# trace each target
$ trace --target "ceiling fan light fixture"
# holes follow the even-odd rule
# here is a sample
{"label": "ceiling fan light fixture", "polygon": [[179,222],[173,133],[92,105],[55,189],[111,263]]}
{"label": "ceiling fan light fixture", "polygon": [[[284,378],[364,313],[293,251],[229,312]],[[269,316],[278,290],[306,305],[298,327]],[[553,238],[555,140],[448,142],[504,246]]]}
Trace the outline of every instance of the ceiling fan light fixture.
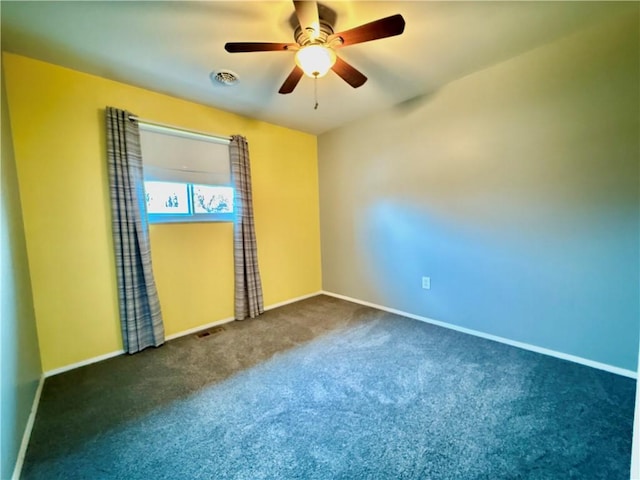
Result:
{"label": "ceiling fan light fixture", "polygon": [[306,75],[312,78],[316,78],[323,77],[332,68],[336,61],[336,55],[332,48],[320,44],[311,44],[303,47],[296,52],[295,59],[296,63],[303,71]]}

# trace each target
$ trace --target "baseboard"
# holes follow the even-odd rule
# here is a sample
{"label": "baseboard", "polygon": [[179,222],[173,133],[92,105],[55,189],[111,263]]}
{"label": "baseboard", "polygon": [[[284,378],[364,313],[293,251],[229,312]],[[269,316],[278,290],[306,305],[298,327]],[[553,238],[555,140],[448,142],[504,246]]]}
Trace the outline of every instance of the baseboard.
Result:
{"label": "baseboard", "polygon": [[44,383],[45,379],[45,375],[41,375],[39,381],[34,397],[30,413],[27,421],[18,453],[12,477],[12,480],[19,480],[24,462],[25,457],[35,420]]}
{"label": "baseboard", "polygon": [[310,298],[320,295],[324,293],[323,291],[318,291],[313,293],[294,298],[281,302],[267,306],[265,306],[265,311],[271,310],[277,308],[290,304]]}
{"label": "baseboard", "polygon": [[46,378],[78,368],[95,363],[115,357],[124,354],[124,350],[120,350],[112,352],[106,354],[94,357],[75,363],[71,364],[44,372],[44,377]]}
{"label": "baseboard", "polygon": [[200,325],[193,328],[169,335],[165,337],[165,341],[169,341],[192,334],[217,326],[234,321],[235,319],[232,317],[227,318],[211,322],[207,324]]}
{"label": "baseboard", "polygon": [[[215,321],[173,334],[166,337],[166,340],[172,340],[204,330],[235,321],[235,317],[229,317],[227,318]],[[314,293],[298,297],[274,304],[263,307],[265,311],[271,310],[283,306],[322,294],[323,293],[319,291]]]}
{"label": "baseboard", "polygon": [[506,338],[493,335],[425,317],[361,300],[327,291],[323,291],[320,293],[330,296],[363,305],[424,322],[463,333],[490,340],[542,354],[569,361],[605,371],[634,379],[638,378],[637,372],[594,361],[580,357],[513,340]]}
{"label": "baseboard", "polygon": [[[46,378],[78,368],[112,358],[124,354],[124,350],[119,350],[91,358],[75,363],[44,372],[44,377]],[[165,339],[167,341],[175,339],[217,326],[234,321],[234,317],[229,317],[224,319],[218,320],[166,336]],[[318,291],[313,293],[290,299],[286,301],[273,304],[264,307],[266,311],[270,310],[306,299],[319,295],[324,292]]]}

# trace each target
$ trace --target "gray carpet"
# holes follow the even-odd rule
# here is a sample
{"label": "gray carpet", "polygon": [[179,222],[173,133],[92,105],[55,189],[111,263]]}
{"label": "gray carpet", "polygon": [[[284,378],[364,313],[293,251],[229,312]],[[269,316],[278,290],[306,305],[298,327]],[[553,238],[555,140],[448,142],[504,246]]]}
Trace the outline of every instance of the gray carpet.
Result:
{"label": "gray carpet", "polygon": [[184,337],[133,356],[122,356],[46,379],[23,471],[23,479],[544,479],[628,480],[629,474],[635,383],[630,379],[455,332],[325,296],[320,296],[267,312],[258,319],[224,325],[224,330],[202,338]]}

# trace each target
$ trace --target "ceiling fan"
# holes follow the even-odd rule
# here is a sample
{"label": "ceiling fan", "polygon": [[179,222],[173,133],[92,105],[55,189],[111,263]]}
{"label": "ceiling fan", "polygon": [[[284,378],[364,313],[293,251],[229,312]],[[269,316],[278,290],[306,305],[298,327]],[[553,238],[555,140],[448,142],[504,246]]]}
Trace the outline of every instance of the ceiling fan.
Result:
{"label": "ceiling fan", "polygon": [[276,51],[296,51],[296,64],[280,88],[279,94],[287,94],[293,91],[304,74],[313,78],[323,77],[330,69],[355,89],[367,82],[367,77],[348,63],[336,55],[335,50],[347,46],[402,34],[406,25],[402,15],[398,14],[376,20],[366,24],[335,34],[333,28],[336,17],[335,12],[327,7],[314,1],[293,1],[295,9],[291,22],[294,33],[295,43],[241,42],[225,43],[225,50],[230,53]]}

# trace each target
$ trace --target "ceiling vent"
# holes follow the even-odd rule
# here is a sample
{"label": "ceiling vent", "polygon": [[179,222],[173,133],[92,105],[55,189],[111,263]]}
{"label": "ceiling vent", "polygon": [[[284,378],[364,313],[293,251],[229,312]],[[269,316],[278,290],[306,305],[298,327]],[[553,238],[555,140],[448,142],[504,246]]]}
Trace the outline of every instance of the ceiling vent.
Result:
{"label": "ceiling vent", "polygon": [[238,75],[231,71],[227,70],[220,70],[218,71],[213,71],[210,75],[211,80],[214,84],[218,84],[226,86],[232,86],[236,85],[239,81]]}

